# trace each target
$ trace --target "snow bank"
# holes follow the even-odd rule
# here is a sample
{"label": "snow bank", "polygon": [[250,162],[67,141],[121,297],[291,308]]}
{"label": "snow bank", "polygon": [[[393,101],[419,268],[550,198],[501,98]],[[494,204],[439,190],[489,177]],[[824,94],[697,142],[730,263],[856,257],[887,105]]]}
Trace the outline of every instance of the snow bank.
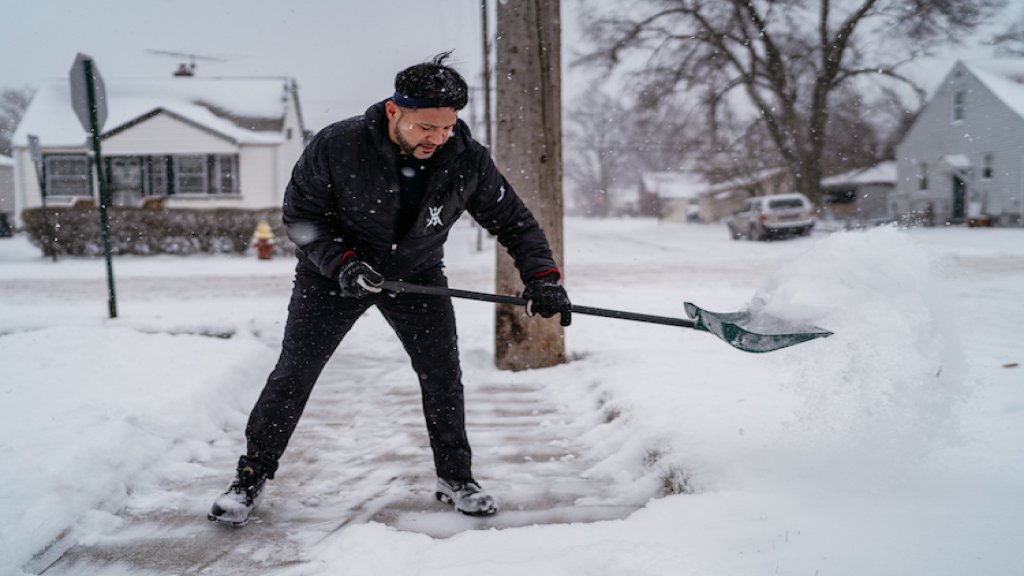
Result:
{"label": "snow bank", "polygon": [[835,487],[879,481],[878,476],[891,476],[894,464],[910,467],[958,439],[957,409],[969,395],[963,381],[964,361],[956,327],[948,314],[952,304],[935,272],[935,256],[910,235],[891,227],[862,232],[840,233],[805,245],[759,284],[748,308],[797,324],[816,325],[835,332],[834,336],[764,355],[738,353],[710,335],[646,326],[623,326],[605,348],[559,369],[558,379],[574,384],[565,397],[585,395],[594,406],[593,427],[586,442],[602,460],[591,472],[618,478],[621,490],[633,490],[637,499],[656,494],[761,488],[776,482],[788,483],[801,474],[816,475],[820,485]]}
{"label": "snow bank", "polygon": [[[441,540],[376,524],[352,524],[301,553],[306,564],[288,567],[283,574],[592,574],[698,575],[713,574],[1021,574],[1024,567],[1015,539],[1024,529],[1020,518],[1022,410],[1019,337],[1024,250],[1018,230],[876,230],[766,243],[730,242],[719,227],[659,225],[649,221],[574,221],[569,222],[568,288],[575,302],[659,314],[682,314],[681,292],[714,311],[750,307],[793,321],[819,325],[836,335],[767,354],[743,354],[705,332],[580,316],[567,331],[570,364],[514,374],[496,372],[490,360],[493,310],[478,303],[458,304],[467,385],[487,381],[539,383],[586,420],[578,457],[594,463],[586,474],[608,478],[613,491],[643,507],[625,520],[472,531]],[[102,273],[97,275],[96,309],[84,312],[63,290],[85,286],[77,267],[101,269],[95,262],[68,260],[57,265],[0,252],[0,273],[52,287],[48,297],[13,289],[0,308],[0,355],[5,372],[0,385],[0,451],[12,455],[12,472],[0,486],[0,573],[11,573],[63,532],[65,541],[104,537],[129,489],[187,484],[198,475],[212,443],[236,437],[275,356],[247,335],[280,329],[288,281],[266,283],[256,294],[239,294],[217,277],[241,275],[289,274],[292,262],[273,263],[275,270],[239,259],[127,259],[117,262],[128,294],[125,319],[97,324],[103,293]],[[467,227],[448,253],[453,286],[487,289],[494,254],[469,252],[474,232]],[[350,353],[371,356],[373,366],[409,370],[404,356],[379,352],[387,327],[368,321],[369,338],[353,338]],[[164,287],[163,275],[189,273],[202,296],[189,299]],[[236,333],[229,341],[169,332]],[[151,495],[172,505],[197,494]]]}
{"label": "snow bank", "polygon": [[25,555],[43,549],[81,519],[90,522],[89,510],[117,511],[122,505],[133,481],[153,464],[169,460],[183,463],[203,456],[209,442],[223,436],[225,427],[238,428],[253,400],[251,383],[263,379],[268,368],[266,348],[253,340],[222,340],[198,336],[145,333],[117,326],[94,327],[55,327],[0,337],[5,357],[18,361],[6,364],[0,409],[0,452],[6,456],[10,473],[0,485],[0,502],[6,504],[0,529],[0,573],[9,574],[30,559]]}
{"label": "snow bank", "polygon": [[963,383],[964,359],[958,332],[949,312],[955,307],[935,272],[935,254],[924,249],[909,235],[894,228],[882,228],[863,233],[838,233],[815,245],[805,256],[777,271],[760,289],[751,307],[778,316],[828,327],[836,334],[798,365],[778,356],[777,369],[786,371],[786,383],[804,400],[792,423],[791,434],[813,440],[826,435],[833,451],[841,450],[846,460],[854,453],[890,459],[897,454],[928,454],[930,446],[941,445],[956,438],[955,410],[968,395]]}

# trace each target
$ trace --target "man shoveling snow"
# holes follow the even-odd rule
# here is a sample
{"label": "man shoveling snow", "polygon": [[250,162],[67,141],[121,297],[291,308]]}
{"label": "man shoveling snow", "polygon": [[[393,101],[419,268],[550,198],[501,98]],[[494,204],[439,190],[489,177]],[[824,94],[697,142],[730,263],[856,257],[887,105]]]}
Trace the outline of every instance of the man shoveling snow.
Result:
{"label": "man shoveling snow", "polygon": [[571,306],[543,229],[495,166],[486,148],[473,140],[466,125],[456,117],[468,101],[466,82],[456,70],[444,65],[447,52],[426,63],[411,66],[396,75],[394,96],[370,107],[364,114],[328,126],[311,141],[296,164],[284,197],[283,218],[289,236],[296,245],[298,261],[281,355],[250,415],[246,430],[247,452],[241,456],[234,482],[214,503],[208,517],[223,524],[243,525],[258,502],[266,481],[275,477],[277,466],[322,369],[359,317],[376,305],[402,342],[420,381],[424,412],[437,475],[436,497],[466,515],[493,515],[497,510],[495,499],[474,480],[467,437],[455,320],[450,296],[384,292],[384,279],[401,280],[431,286],[447,286],[442,259],[448,232],[466,210],[507,248],[524,282],[528,313],[548,318],[559,313],[563,326],[571,322]]}

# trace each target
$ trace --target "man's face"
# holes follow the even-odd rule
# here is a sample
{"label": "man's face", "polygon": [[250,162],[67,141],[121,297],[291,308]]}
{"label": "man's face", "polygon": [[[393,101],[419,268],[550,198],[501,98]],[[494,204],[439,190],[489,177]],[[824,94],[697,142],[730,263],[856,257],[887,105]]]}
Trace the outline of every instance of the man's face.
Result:
{"label": "man's face", "polygon": [[400,147],[403,154],[423,160],[430,158],[451,136],[457,119],[457,113],[454,108],[427,108],[417,109],[401,108],[388,100],[386,107],[389,126],[389,138]]}

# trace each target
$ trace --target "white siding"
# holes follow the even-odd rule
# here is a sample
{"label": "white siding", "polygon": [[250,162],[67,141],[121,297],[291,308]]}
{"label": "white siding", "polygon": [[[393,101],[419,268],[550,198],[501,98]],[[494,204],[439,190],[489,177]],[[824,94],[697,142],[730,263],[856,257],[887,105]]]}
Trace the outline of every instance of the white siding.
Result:
{"label": "white siding", "polygon": [[305,146],[301,127],[299,126],[297,108],[294,99],[290,97],[285,119],[284,141],[279,147],[277,153],[277,166],[275,196],[276,206],[280,207],[284,191],[290,179],[291,173]]}
{"label": "white siding", "polygon": [[160,113],[102,141],[102,152],[104,156],[131,155],[217,154],[234,154],[238,152],[238,145],[228,139],[164,113]]}
{"label": "white siding", "polygon": [[244,148],[241,160],[240,187],[246,208],[265,208],[280,207],[283,188],[280,184],[277,176],[278,168],[278,155],[275,147],[265,146],[249,146]]}
{"label": "white siding", "polygon": [[13,163],[9,164],[0,164],[0,213],[6,213],[10,216],[14,210],[14,170]]}
{"label": "white siding", "polygon": [[14,201],[16,208],[14,221],[16,227],[20,228],[23,223],[21,212],[25,209],[39,207],[41,202],[40,188],[34,164],[31,159],[28,149],[22,148],[15,148],[13,157],[16,165],[14,187]]}

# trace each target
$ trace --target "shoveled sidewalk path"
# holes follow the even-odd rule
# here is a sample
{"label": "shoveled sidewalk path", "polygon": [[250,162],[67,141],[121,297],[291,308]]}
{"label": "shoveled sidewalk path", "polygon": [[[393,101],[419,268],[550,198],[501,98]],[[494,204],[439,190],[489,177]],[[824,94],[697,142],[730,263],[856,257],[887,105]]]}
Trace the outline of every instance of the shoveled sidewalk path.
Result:
{"label": "shoveled sidewalk path", "polygon": [[159,497],[132,496],[127,507],[116,512],[120,525],[97,542],[57,542],[32,563],[41,574],[52,575],[270,574],[306,561],[309,548],[351,524],[375,522],[444,539],[461,531],[624,518],[637,506],[618,500],[604,480],[583,477],[592,463],[577,451],[576,440],[586,431],[579,414],[553,402],[540,384],[511,384],[495,381],[466,384],[467,419],[477,478],[499,500],[499,514],[485,518],[465,517],[433,499],[433,468],[415,378],[407,368],[379,358],[338,354],[327,365],[290,445],[276,479],[268,483],[262,503],[247,526],[233,529],[206,521],[208,506],[230,481],[230,465],[244,449],[242,430],[227,430],[196,466],[204,471],[191,481],[162,487]]}

